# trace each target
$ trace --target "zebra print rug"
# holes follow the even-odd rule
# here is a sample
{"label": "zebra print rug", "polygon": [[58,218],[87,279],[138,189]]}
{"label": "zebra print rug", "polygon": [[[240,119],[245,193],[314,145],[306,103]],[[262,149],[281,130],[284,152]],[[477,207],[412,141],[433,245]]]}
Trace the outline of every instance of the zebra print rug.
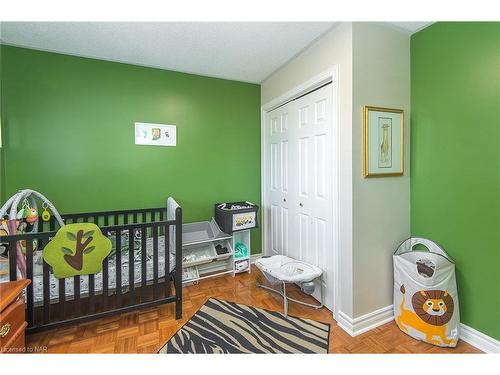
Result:
{"label": "zebra print rug", "polygon": [[328,348],[330,325],[311,320],[292,317],[285,318],[283,314],[221,300],[210,298],[202,307],[165,345],[158,353],[167,353],[328,353]]}

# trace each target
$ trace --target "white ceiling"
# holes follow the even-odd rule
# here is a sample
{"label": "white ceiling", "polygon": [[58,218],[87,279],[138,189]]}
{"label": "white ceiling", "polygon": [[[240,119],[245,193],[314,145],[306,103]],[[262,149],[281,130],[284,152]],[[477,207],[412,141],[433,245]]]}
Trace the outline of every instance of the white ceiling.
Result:
{"label": "white ceiling", "polygon": [[211,22],[38,22],[1,22],[1,39],[3,43],[61,53],[160,68],[214,77],[250,82],[259,83],[265,78],[330,28],[334,23],[305,22],[245,23]]}
{"label": "white ceiling", "polygon": [[[0,26],[0,38],[2,43],[48,51],[159,68],[240,81],[259,83],[332,27],[335,22],[87,22],[2,22]],[[410,31],[423,27],[419,22],[400,22],[395,25]]]}
{"label": "white ceiling", "polygon": [[428,26],[434,22],[390,22],[390,23],[411,33],[417,32],[418,31]]}

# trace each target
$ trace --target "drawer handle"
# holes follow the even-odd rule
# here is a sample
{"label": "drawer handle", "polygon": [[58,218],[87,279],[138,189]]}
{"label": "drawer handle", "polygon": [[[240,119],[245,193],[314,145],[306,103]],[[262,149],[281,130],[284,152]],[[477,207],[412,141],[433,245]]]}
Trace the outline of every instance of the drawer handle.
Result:
{"label": "drawer handle", "polygon": [[11,323],[7,323],[3,325],[0,330],[0,337],[3,338],[9,333],[11,325],[9,324]]}

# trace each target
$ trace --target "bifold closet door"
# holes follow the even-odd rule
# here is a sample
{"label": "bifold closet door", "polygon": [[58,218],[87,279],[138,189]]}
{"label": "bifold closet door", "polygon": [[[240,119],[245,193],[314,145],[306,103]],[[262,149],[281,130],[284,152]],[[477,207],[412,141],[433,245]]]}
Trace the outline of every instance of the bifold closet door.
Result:
{"label": "bifold closet door", "polygon": [[269,201],[269,246],[272,255],[279,254],[287,254],[289,249],[289,211],[290,203],[289,191],[291,182],[289,172],[289,166],[293,155],[290,153],[290,142],[289,138],[290,134],[289,113],[292,105],[286,105],[268,113],[266,131],[268,132],[266,150],[267,154],[266,179],[268,183],[267,188],[267,193]]}
{"label": "bifold closet door", "polygon": [[331,84],[298,99],[294,103],[296,114],[293,118],[298,118],[297,130],[294,143],[297,160],[294,172],[297,182],[293,200],[296,204],[294,208],[293,243],[296,245],[289,249],[294,252],[292,256],[320,267],[324,271],[323,280],[325,291],[325,305],[332,310],[333,294],[332,284],[333,270],[332,246],[333,240],[333,215],[332,192],[333,167],[332,158],[333,154],[332,145],[332,92]]}
{"label": "bifold closet door", "polygon": [[269,136],[266,141],[268,173],[266,192],[269,204],[269,232],[271,254],[282,254],[314,264],[323,269],[326,307],[332,308],[333,294],[331,279],[333,275],[332,245],[333,241],[333,225],[332,180],[333,176],[332,149],[332,88],[329,84],[270,112],[266,116],[267,128]]}

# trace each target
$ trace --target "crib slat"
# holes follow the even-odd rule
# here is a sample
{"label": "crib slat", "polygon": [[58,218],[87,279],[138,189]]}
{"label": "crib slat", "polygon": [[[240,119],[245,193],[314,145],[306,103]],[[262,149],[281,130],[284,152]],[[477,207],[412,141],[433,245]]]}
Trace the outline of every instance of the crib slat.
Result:
{"label": "crib slat", "polygon": [[16,245],[17,245],[16,241],[9,241],[9,275],[10,281],[15,281],[17,278],[17,252]]}
{"label": "crib slat", "polygon": [[137,222],[137,212],[134,212],[133,215],[133,223],[136,224]]}
{"label": "crib slat", "polygon": [[129,304],[133,305],[135,301],[135,283],[134,272],[135,268],[134,259],[134,231],[133,229],[129,229],[129,295],[130,293]]}
{"label": "crib slat", "polygon": [[129,217],[128,213],[125,213],[124,216],[124,225],[128,224],[128,215]]}
{"label": "crib slat", "polygon": [[34,322],[34,307],[33,284],[33,239],[26,239],[26,263],[27,279],[31,280],[31,281],[27,288],[27,321],[29,327],[33,326]]}
{"label": "crib slat", "polygon": [[[162,221],[163,221],[164,215],[164,213],[162,209],[159,213],[159,220]],[[163,235],[163,230],[164,230],[163,228],[165,227],[161,226],[160,227],[160,233],[158,234]]]}
{"label": "crib slat", "polygon": [[165,264],[165,296],[170,296],[171,294],[170,279],[170,251],[174,249],[170,249],[170,224],[161,225],[163,229],[164,227],[164,243],[165,261],[164,266]]}
{"label": "crib slat", "polygon": [[146,236],[146,228],[144,227],[142,228],[141,229],[141,302],[146,302],[146,297],[147,275],[147,271],[146,267],[147,263],[146,264],[147,259]]}
{"label": "crib slat", "polygon": [[176,297],[175,313],[176,319],[180,319],[182,316],[182,279],[183,275],[182,268],[182,210],[179,206],[175,210],[175,251],[175,271],[174,275],[175,289],[175,299]]}
{"label": "crib slat", "polygon": [[115,226],[118,225],[118,218],[119,218],[118,214],[114,214],[114,224]]}
{"label": "crib slat", "polygon": [[[103,311],[106,311],[108,307],[108,298],[109,300],[108,291],[108,282],[109,274],[108,261],[108,257],[106,257],[103,261],[103,266],[102,270],[103,274],[103,282],[102,280],[103,286],[102,298],[103,300]],[[121,287],[120,290],[121,292]]]}
{"label": "crib slat", "polygon": [[115,233],[115,242],[116,246],[115,261],[115,283],[116,299],[117,307],[121,307],[122,295],[122,251],[121,234],[121,230],[117,230]]}
{"label": "crib slat", "polygon": [[88,297],[89,309],[89,313],[94,313],[95,309],[95,276],[94,274],[90,274],[89,276],[88,274]]}
{"label": "crib slat", "polygon": [[158,243],[158,227],[157,225],[153,225],[152,229],[153,243],[153,298],[154,300],[158,299],[158,268],[159,264]]}
{"label": "crib slat", "polygon": [[80,314],[80,275],[79,277],[78,275],[73,277],[74,283],[74,308],[75,316],[81,315]]}
{"label": "crib slat", "polygon": [[58,307],[59,315],[59,320],[64,320],[66,315],[66,292],[65,283],[66,279],[64,277],[63,279],[59,279],[59,303]]}
{"label": "crib slat", "polygon": [[99,226],[99,217],[98,215],[94,215],[94,224],[98,226]]}
{"label": "crib slat", "polygon": [[142,223],[145,223],[147,218],[146,213],[146,211],[143,211],[142,214]]}
{"label": "crib slat", "polygon": [[109,224],[109,217],[106,213],[104,216],[104,226],[108,226]]}
{"label": "crib slat", "polygon": [[50,278],[49,265],[43,259],[43,319],[44,323],[49,323],[50,319]]}

